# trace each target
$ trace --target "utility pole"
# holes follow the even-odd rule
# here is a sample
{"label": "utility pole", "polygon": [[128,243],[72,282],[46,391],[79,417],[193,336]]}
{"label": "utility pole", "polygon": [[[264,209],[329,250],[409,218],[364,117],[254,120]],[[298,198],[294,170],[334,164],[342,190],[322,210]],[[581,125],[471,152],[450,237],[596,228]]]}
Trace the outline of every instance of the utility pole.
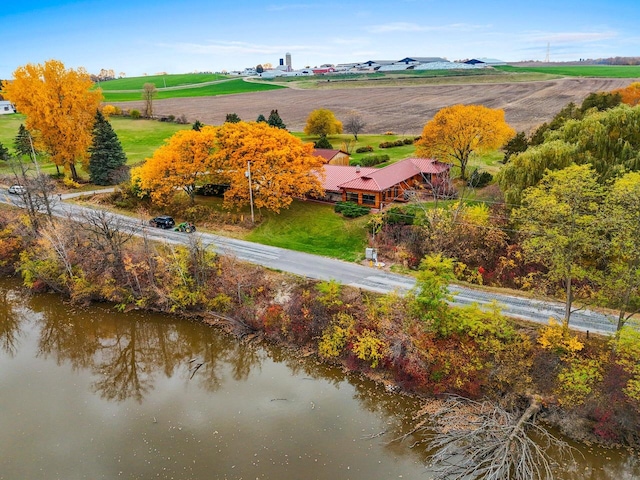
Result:
{"label": "utility pole", "polygon": [[250,204],[251,214],[251,218],[252,224],[255,223],[254,218],[254,209],[253,202],[252,185],[251,174],[250,165],[250,161],[247,161],[247,170],[245,173],[248,179],[249,189]]}

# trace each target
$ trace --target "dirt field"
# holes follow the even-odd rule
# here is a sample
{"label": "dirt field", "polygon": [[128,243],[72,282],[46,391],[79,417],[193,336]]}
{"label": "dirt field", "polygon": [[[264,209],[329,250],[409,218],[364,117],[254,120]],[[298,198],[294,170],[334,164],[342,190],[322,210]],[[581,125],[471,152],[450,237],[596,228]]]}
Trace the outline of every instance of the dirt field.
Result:
{"label": "dirt field", "polygon": [[[504,109],[507,122],[518,131],[529,132],[540,124],[551,119],[561,108],[571,101],[579,105],[589,93],[609,90],[626,86],[634,80],[628,79],[585,78],[566,78],[553,80],[517,83],[471,84],[393,87],[335,88],[324,90],[306,90],[286,89],[264,92],[222,96],[158,100],[154,102],[155,115],[185,115],[190,123],[199,120],[206,124],[215,125],[223,122],[227,113],[236,113],[244,120],[254,121],[260,113],[267,117],[272,109],[277,109],[288,129],[294,131],[302,131],[309,113],[316,108],[327,108],[333,111],[339,119],[344,120],[351,111],[358,112],[367,122],[364,133],[381,133],[392,131],[398,134],[420,134],[423,126],[442,107],[457,104],[481,104],[487,107]],[[113,103],[127,109],[133,108],[143,109],[141,102]]]}

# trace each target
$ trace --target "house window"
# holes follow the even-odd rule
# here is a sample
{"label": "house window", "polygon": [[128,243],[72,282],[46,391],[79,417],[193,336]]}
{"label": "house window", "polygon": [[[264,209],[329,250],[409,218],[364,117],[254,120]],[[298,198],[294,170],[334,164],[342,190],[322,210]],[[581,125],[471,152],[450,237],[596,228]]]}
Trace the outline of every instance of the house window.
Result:
{"label": "house window", "polygon": [[375,195],[369,194],[363,194],[362,197],[362,203],[365,205],[375,205],[376,198]]}
{"label": "house window", "polygon": [[346,195],[346,201],[357,203],[359,202],[358,193],[356,192],[347,192]]}

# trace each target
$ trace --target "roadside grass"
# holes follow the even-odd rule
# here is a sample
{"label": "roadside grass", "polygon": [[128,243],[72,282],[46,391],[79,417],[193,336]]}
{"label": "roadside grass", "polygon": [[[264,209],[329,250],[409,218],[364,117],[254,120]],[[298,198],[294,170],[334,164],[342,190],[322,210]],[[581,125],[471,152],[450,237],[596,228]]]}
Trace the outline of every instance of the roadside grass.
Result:
{"label": "roadside grass", "polygon": [[312,202],[295,200],[291,206],[277,214],[270,212],[261,212],[264,219],[259,226],[243,237],[246,240],[258,243],[350,261],[362,260],[367,242],[367,233],[366,224],[370,217],[366,216],[353,219],[347,219],[334,212],[333,206]]}
{"label": "roadside grass", "polygon": [[555,75],[569,76],[588,77],[621,78],[640,78],[640,66],[608,65],[558,66],[545,66],[523,67],[506,65],[494,67],[497,70],[508,73],[531,72]]}
{"label": "roadside grass", "polygon": [[[155,99],[183,98],[188,97],[213,96],[246,93],[279,89],[287,87],[279,85],[267,84],[252,82],[247,82],[240,78],[223,81],[219,83],[198,85],[189,88],[170,90],[158,90]],[[142,90],[128,92],[117,92],[103,91],[104,100],[106,103],[113,102],[138,101],[142,99]]]}

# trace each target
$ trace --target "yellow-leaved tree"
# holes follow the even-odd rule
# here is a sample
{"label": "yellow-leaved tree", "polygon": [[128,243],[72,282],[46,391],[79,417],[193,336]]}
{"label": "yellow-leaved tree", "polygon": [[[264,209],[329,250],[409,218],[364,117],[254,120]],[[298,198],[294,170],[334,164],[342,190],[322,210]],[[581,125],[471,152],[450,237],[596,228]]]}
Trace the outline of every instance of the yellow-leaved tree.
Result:
{"label": "yellow-leaved tree", "polygon": [[154,203],[161,205],[167,205],[177,188],[185,191],[194,203],[196,184],[206,184],[211,176],[214,160],[213,154],[215,146],[217,127],[205,126],[198,131],[193,129],[179,131],[167,140],[142,166],[132,169],[131,176],[133,183],[138,185],[140,189],[149,193]]}
{"label": "yellow-leaved tree", "polygon": [[83,68],[67,70],[61,61],[50,60],[42,64],[28,64],[17,69],[13,74],[13,79],[3,85],[2,95],[16,106],[18,111],[26,115],[26,128],[34,134],[37,148],[46,151],[55,165],[70,173],[73,180],[78,181],[76,163],[80,162],[87,167],[89,157],[88,149],[92,141],[92,131],[96,113],[103,98],[101,90],[92,88],[93,84],[88,73]]}
{"label": "yellow-leaved tree", "polygon": [[[224,123],[218,128],[217,133],[215,158],[216,168],[229,186],[223,197],[226,207],[240,207],[250,203],[249,187],[252,191],[254,206],[277,212],[290,205],[294,197],[323,194],[320,177],[323,160],[313,155],[313,144],[305,143],[285,130],[273,127],[263,122]],[[251,176],[250,187],[246,175],[250,166]]]}
{"label": "yellow-leaved tree", "polygon": [[479,105],[456,105],[444,108],[437,112],[433,119],[424,126],[421,139],[415,142],[417,156],[428,158],[432,157],[444,162],[457,163],[460,169],[462,179],[467,179],[467,167],[471,154],[501,147],[507,141],[517,133],[506,123],[503,109],[492,109]]}
{"label": "yellow-leaved tree", "polygon": [[[211,183],[228,186],[224,198],[224,203],[227,208],[241,207],[250,203],[250,186],[255,207],[277,212],[291,203],[293,198],[311,194],[323,194],[319,173],[323,162],[320,158],[312,155],[313,145],[304,143],[286,131],[263,123],[248,122],[228,123],[218,127],[206,126],[199,130],[184,130],[176,133],[141,166],[132,170],[132,180],[144,191],[149,193],[155,204],[166,205],[177,189],[183,189],[194,201],[195,187]],[[247,175],[250,166],[251,183]]]}
{"label": "yellow-leaved tree", "polygon": [[309,115],[304,130],[305,134],[310,135],[327,136],[342,133],[343,127],[342,123],[335,116],[333,112],[327,109],[315,109]]}

